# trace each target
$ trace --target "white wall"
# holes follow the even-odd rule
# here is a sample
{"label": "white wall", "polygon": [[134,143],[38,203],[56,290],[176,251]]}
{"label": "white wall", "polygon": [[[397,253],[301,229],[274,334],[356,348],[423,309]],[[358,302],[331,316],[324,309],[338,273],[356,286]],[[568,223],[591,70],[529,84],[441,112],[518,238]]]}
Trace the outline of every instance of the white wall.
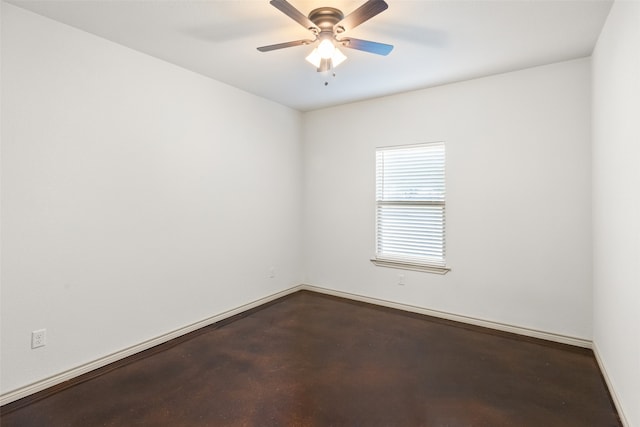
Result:
{"label": "white wall", "polygon": [[594,265],[594,344],[625,415],[629,426],[640,426],[640,37],[640,3],[615,1],[593,54],[593,205]]}
{"label": "white wall", "polygon": [[[365,296],[590,340],[591,336],[592,282],[591,269],[590,116],[590,59],[582,59],[306,113],[303,117],[305,175],[304,188],[305,271],[306,283]],[[368,260],[374,255],[374,153],[377,146],[411,144],[446,140],[447,158],[447,259],[452,271],[445,276],[377,267]],[[397,273],[406,274],[406,286],[397,286]]]}
{"label": "white wall", "polygon": [[[2,3],[2,282],[1,379],[3,393],[300,283],[300,113],[120,46],[12,6]],[[46,327],[49,341],[45,348],[30,350],[30,331]],[[268,279],[271,266],[276,268],[276,278]]]}

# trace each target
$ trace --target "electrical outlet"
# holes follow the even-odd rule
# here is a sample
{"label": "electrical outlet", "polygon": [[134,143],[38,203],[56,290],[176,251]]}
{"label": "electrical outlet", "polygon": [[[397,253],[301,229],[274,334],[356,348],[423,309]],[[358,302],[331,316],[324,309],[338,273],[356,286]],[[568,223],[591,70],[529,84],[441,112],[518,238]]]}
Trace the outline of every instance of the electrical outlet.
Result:
{"label": "electrical outlet", "polygon": [[403,274],[398,274],[398,285],[405,285],[405,275]]}
{"label": "electrical outlet", "polygon": [[38,330],[32,331],[31,342],[31,348],[34,349],[40,347],[42,347],[46,345],[46,329],[42,329]]}

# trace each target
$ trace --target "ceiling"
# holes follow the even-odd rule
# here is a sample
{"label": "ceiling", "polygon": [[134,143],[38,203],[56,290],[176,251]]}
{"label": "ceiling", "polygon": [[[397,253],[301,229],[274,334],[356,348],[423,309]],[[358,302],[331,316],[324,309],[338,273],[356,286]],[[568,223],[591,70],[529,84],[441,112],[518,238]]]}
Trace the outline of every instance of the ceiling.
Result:
{"label": "ceiling", "polygon": [[[386,0],[390,8],[344,35],[395,45],[394,50],[386,57],[350,49],[342,49],[349,59],[335,69],[335,77],[318,72],[303,59],[313,49],[308,45],[261,53],[255,47],[310,37],[308,31],[264,0],[8,0],[13,4],[271,100],[304,111],[541,65],[590,55],[612,4],[611,0],[489,0],[444,1],[422,0]],[[288,0],[304,14],[320,6],[335,7],[348,14],[362,4],[365,0]]]}

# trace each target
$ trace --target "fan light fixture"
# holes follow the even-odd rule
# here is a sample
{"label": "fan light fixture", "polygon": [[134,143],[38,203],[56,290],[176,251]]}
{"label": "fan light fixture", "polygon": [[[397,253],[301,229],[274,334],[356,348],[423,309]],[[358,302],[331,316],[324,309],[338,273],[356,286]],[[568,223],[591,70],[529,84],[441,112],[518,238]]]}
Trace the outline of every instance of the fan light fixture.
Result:
{"label": "fan light fixture", "polygon": [[313,49],[313,50],[306,58],[306,60],[318,69],[326,68],[327,70],[336,67],[346,60],[347,58],[329,39],[325,39],[320,43],[318,47]]}
{"label": "fan light fixture", "polygon": [[348,58],[335,46],[348,48],[385,56],[389,54],[394,47],[391,45],[348,37],[344,37],[344,33],[349,31],[387,9],[389,5],[383,0],[368,0],[362,5],[346,17],[340,10],[330,7],[323,7],[312,10],[307,17],[299,11],[286,0],[270,0],[270,4],[301,25],[311,32],[313,39],[304,39],[258,47],[258,51],[264,52],[297,46],[308,45],[320,42],[306,58],[307,61],[315,66],[318,72],[326,72],[336,67]]}

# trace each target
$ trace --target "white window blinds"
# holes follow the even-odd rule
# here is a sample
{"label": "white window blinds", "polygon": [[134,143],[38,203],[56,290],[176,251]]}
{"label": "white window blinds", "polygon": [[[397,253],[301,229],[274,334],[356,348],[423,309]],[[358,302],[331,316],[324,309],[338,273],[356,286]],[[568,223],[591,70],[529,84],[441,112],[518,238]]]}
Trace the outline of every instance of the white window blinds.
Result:
{"label": "white window blinds", "polygon": [[440,267],[445,267],[445,147],[443,142],[406,147],[379,148],[376,153],[376,217],[377,221],[376,244],[376,260]]}

